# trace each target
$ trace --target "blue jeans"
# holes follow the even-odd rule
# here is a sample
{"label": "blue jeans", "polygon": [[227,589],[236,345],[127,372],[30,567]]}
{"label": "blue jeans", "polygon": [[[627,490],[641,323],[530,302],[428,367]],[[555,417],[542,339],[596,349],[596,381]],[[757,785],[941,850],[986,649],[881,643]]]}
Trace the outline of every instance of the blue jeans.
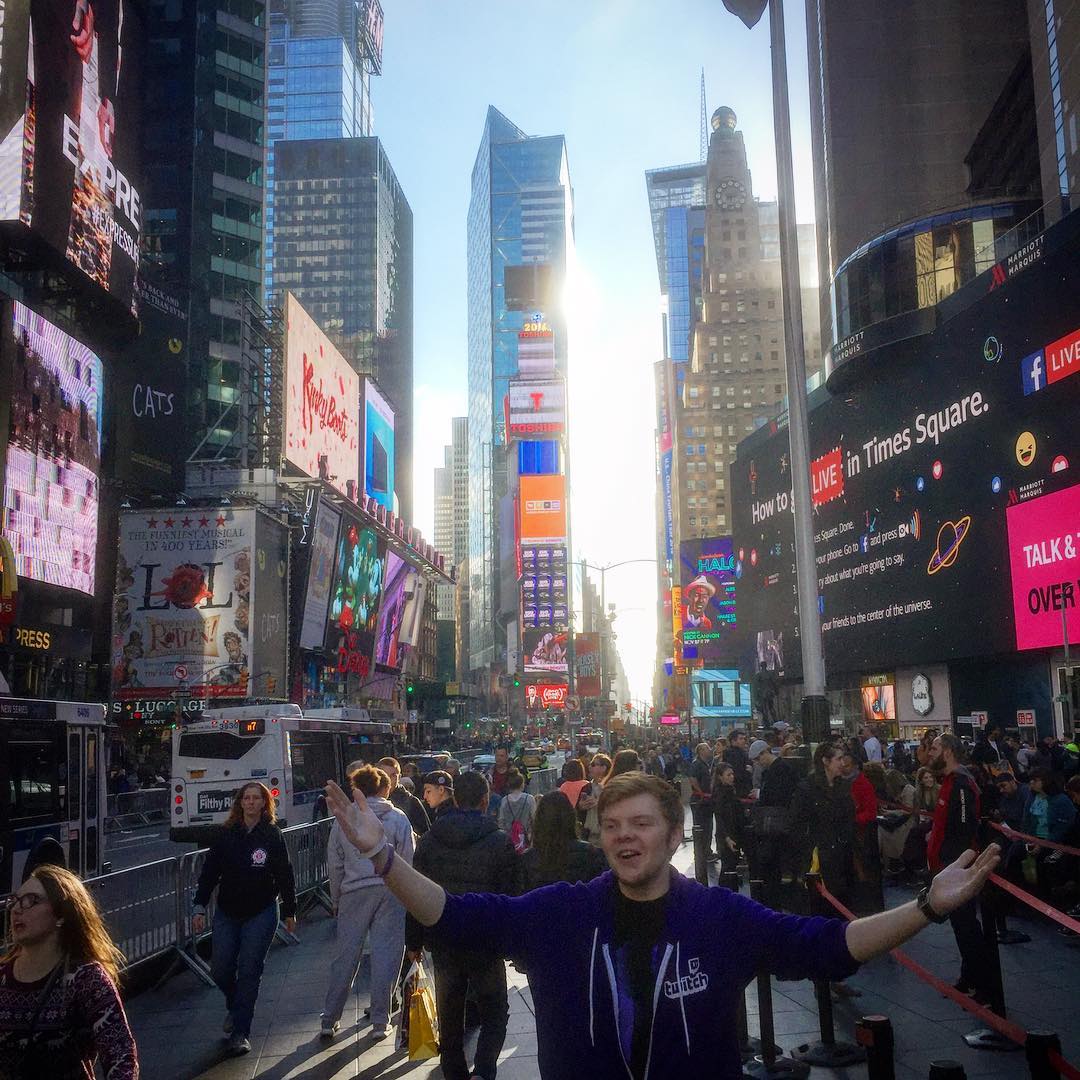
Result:
{"label": "blue jeans", "polygon": [[247,919],[237,919],[224,914],[219,908],[215,913],[213,924],[213,943],[211,969],[213,979],[225,996],[228,1012],[232,1018],[234,1034],[249,1036],[265,960],[279,921],[278,906],[275,901],[259,913]]}

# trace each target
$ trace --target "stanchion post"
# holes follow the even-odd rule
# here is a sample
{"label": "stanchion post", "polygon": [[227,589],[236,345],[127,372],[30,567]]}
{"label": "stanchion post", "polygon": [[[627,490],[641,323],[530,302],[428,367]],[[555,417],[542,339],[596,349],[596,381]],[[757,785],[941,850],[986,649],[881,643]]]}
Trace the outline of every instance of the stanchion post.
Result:
{"label": "stanchion post", "polygon": [[741,884],[741,879],[739,874],[734,871],[727,871],[721,873],[718,878],[718,883],[724,888],[736,893],[740,892]]}
{"label": "stanchion post", "polygon": [[[743,1065],[743,1077],[765,1080],[782,1077],[792,1080],[804,1080],[810,1075],[810,1065],[790,1057],[785,1057],[775,1043],[770,974],[764,970],[759,970],[756,977],[759,1012],[759,1031],[761,1047],[760,1054]],[[751,897],[759,903],[763,903],[764,883],[759,880],[753,880],[750,885]]]}
{"label": "stanchion post", "polygon": [[[867,1051],[860,1045],[836,1041],[832,1001],[830,984],[825,979],[813,982],[818,1009],[820,1038],[817,1042],[800,1045],[791,1051],[791,1057],[812,1066],[842,1068],[860,1063],[867,1059]],[[811,896],[816,895],[820,875],[809,873],[806,877],[807,890]]]}
{"label": "stanchion post", "polygon": [[[989,984],[986,988],[989,992],[991,1010],[1000,1017],[1006,1018],[1006,1009],[998,940],[996,904],[1000,903],[998,891],[993,885],[988,885],[983,891],[979,899],[985,955],[984,966]],[[1005,1051],[1019,1050],[1020,1046],[991,1028],[983,1027],[963,1036],[965,1043],[972,1048]]]}
{"label": "stanchion post", "polygon": [[703,827],[695,823],[692,828],[695,879],[701,885],[709,885],[708,874],[707,852],[705,848]]}
{"label": "stanchion post", "polygon": [[868,1080],[895,1080],[894,1055],[894,1037],[891,1023],[887,1017],[880,1015],[868,1015],[861,1018],[856,1025],[856,1037],[860,1046],[865,1049],[868,1069]]}
{"label": "stanchion post", "polygon": [[931,1063],[927,1080],[967,1080],[967,1074],[962,1064],[952,1060],[940,1060]]}
{"label": "stanchion post", "polygon": [[1060,1070],[1050,1061],[1050,1052],[1060,1055],[1061,1049],[1060,1039],[1056,1033],[1041,1031],[1029,1031],[1026,1038],[1025,1049],[1031,1080],[1060,1080]]}

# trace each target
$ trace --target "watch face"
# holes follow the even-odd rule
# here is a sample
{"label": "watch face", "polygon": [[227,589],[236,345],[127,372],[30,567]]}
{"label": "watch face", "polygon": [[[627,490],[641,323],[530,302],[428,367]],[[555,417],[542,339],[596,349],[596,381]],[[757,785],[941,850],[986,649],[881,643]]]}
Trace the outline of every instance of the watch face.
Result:
{"label": "watch face", "polygon": [[727,178],[718,183],[714,194],[715,202],[718,208],[725,210],[738,210],[744,205],[746,198],[746,190],[741,182],[734,178]]}

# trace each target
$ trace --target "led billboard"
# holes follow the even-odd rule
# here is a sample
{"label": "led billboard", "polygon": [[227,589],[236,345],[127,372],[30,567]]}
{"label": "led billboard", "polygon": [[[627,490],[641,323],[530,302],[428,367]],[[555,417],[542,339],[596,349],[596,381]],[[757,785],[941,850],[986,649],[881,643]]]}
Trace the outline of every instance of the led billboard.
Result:
{"label": "led billboard", "polygon": [[395,413],[383,396],[372,379],[365,377],[363,383],[364,451],[364,493],[392,512],[394,508],[395,470]]}
{"label": "led billboard", "polygon": [[329,650],[337,654],[337,666],[340,673],[367,678],[370,674],[385,573],[385,543],[374,530],[347,518],[341,525],[335,560],[335,573],[329,608],[329,623],[326,644]]}
{"label": "led billboard", "polygon": [[[949,299],[951,316],[931,335],[894,344],[872,357],[884,375],[851,387],[838,397],[819,391],[810,413],[810,448],[818,593],[826,661],[829,671],[890,670],[896,667],[1062,644],[1062,607],[1072,636],[1080,632],[1075,603],[1066,599],[1078,569],[1067,542],[1078,513],[1076,419],[1080,414],[1080,380],[1067,374],[1069,337],[1080,329],[1080,274],[1074,240],[992,290],[980,279]],[[790,459],[787,429],[765,430],[744,441],[731,471],[741,660],[745,671],[764,661],[796,677],[800,672],[794,569]],[[1076,229],[1067,218],[1058,229]]]}
{"label": "led billboard", "polygon": [[308,476],[327,480],[338,491],[355,500],[359,492],[359,421],[360,393],[359,378],[323,332],[291,293],[286,293],[285,357],[284,456],[287,462]]}
{"label": "led billboard", "polygon": [[599,697],[601,692],[600,651],[600,634],[589,633],[575,635],[575,664],[576,692],[583,697]]}
{"label": "led billboard", "polygon": [[565,479],[560,475],[547,476],[523,476],[519,478],[520,538],[523,544],[556,544],[566,540],[566,527]]}
{"label": "led billboard", "polygon": [[387,554],[383,595],[377,622],[374,657],[377,670],[401,671],[406,645],[400,639],[406,607],[415,593],[416,571],[394,551],[390,550]]}
{"label": "led billboard", "polygon": [[530,674],[543,672],[564,674],[568,672],[567,647],[569,635],[565,632],[538,630],[524,630],[523,638],[524,671]]}
{"label": "led billboard", "polygon": [[102,364],[92,351],[19,303],[14,303],[9,431],[4,486],[3,533],[14,551],[17,576],[94,594],[97,549],[102,416]]}
{"label": "led billboard", "polygon": [[531,436],[560,433],[565,429],[566,417],[566,386],[563,380],[511,381],[507,399],[507,431],[512,436]]}
{"label": "led billboard", "polygon": [[715,537],[681,542],[680,550],[681,603],[679,613],[681,626],[683,655],[688,660],[705,661],[708,665],[719,660],[731,659],[733,651],[733,633],[736,621],[736,604],[735,559],[731,537]]}
{"label": "led billboard", "polygon": [[[249,694],[254,603],[252,581],[257,511],[188,507],[124,513],[120,518],[117,575],[113,614],[112,697],[119,700],[170,696],[245,697]],[[283,619],[284,603],[271,597],[269,608]],[[278,565],[276,556],[271,565],[274,574]]]}
{"label": "led billboard", "polygon": [[306,585],[299,643],[301,648],[314,649],[322,647],[325,640],[331,590],[334,578],[335,559],[341,514],[324,499],[318,501],[317,515],[310,541],[310,560]]}
{"label": "led billboard", "polygon": [[568,696],[568,684],[540,684],[526,683],[525,688],[526,709],[535,710],[547,708],[552,709],[565,709]]}
{"label": "led billboard", "polygon": [[134,313],[142,220],[139,134],[145,40],[139,5],[131,0],[95,0],[91,3],[60,3],[55,0],[32,0],[28,3],[4,4],[0,26],[0,222],[28,230]]}

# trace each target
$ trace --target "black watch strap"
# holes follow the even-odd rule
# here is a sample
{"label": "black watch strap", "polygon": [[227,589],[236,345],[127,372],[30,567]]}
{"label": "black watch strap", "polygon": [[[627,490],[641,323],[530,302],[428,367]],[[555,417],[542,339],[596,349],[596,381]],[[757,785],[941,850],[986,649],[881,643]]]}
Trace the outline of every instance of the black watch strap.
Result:
{"label": "black watch strap", "polygon": [[925,885],[917,895],[916,901],[919,911],[932,923],[941,924],[947,921],[949,916],[940,914],[935,910],[930,903],[929,897],[930,887]]}

